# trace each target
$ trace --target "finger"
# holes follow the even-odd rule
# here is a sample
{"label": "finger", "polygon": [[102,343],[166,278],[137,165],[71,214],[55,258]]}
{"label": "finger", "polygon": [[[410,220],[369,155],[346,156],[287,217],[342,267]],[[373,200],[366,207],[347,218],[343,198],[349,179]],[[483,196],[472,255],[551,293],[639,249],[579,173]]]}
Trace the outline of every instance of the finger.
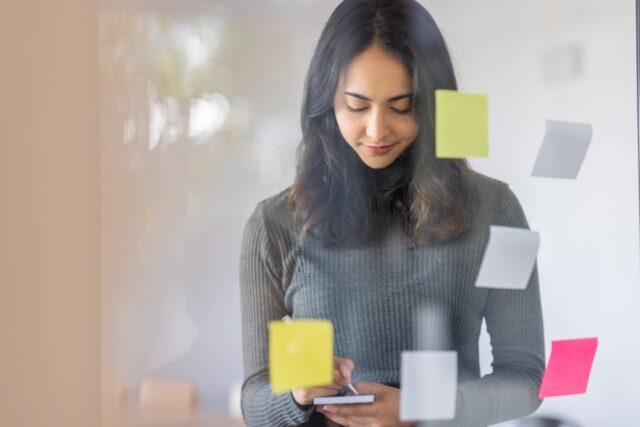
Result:
{"label": "finger", "polygon": [[376,383],[364,382],[359,382],[353,385],[360,394],[372,394],[377,398],[383,395],[388,387],[381,384]]}
{"label": "finger", "polygon": [[304,404],[311,402],[314,398],[319,397],[333,396],[340,392],[348,382],[345,381],[338,369],[333,369],[334,382],[331,384],[327,384],[320,387],[314,387],[310,388],[293,390],[294,396],[299,403],[304,402]]}
{"label": "finger", "polygon": [[323,397],[332,396],[336,394],[336,389],[327,387],[319,387],[315,388],[293,390],[294,397],[298,403],[305,404],[311,404],[316,397]]}
{"label": "finger", "polygon": [[338,387],[332,387],[327,386],[325,387],[320,387],[308,389],[309,394],[313,397],[319,397],[334,396],[339,389]]}
{"label": "finger", "polygon": [[347,427],[367,427],[373,425],[375,420],[371,418],[355,417],[342,416],[326,413],[320,410],[325,416],[325,417],[339,425]]}
{"label": "finger", "polygon": [[353,360],[342,357],[334,357],[334,366],[339,369],[340,369],[340,371],[350,376],[352,371],[355,369],[355,364]]}
{"label": "finger", "polygon": [[360,404],[338,405],[324,405],[323,411],[327,413],[333,414],[341,416],[362,417],[371,417],[379,412],[379,405],[375,403],[370,404]]}
{"label": "finger", "polygon": [[332,414],[326,413],[324,411],[320,410],[319,412],[323,413],[324,416],[328,419],[341,426],[348,426],[348,420],[344,417]]}
{"label": "finger", "polygon": [[337,387],[338,391],[344,387],[344,385],[348,384],[350,381],[350,379],[345,378],[343,374],[339,369],[335,368],[333,370],[333,377],[334,383],[333,385]]}
{"label": "finger", "polygon": [[337,366],[341,364],[346,364],[351,366],[352,368],[354,364],[354,363],[352,359],[335,356],[334,357],[334,365]]}
{"label": "finger", "polygon": [[349,426],[352,427],[369,427],[375,424],[375,419],[367,417],[361,417],[355,416],[349,418]]}
{"label": "finger", "polygon": [[326,389],[333,390],[334,394],[342,389],[346,383],[345,383],[339,370],[337,369],[333,369],[333,383],[324,385],[320,387],[309,388],[309,390],[316,389]]}
{"label": "finger", "polygon": [[347,381],[347,382],[351,382],[351,374],[355,367],[353,360],[346,358],[334,357],[334,366],[339,369]]}

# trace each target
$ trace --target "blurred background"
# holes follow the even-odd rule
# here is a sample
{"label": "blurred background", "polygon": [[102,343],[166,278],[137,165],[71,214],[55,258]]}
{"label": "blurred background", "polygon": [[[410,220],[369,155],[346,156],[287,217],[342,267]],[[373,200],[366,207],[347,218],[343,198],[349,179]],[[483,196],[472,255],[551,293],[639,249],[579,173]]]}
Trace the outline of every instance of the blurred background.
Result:
{"label": "blurred background", "polygon": [[[293,179],[304,76],[321,29],[338,0],[155,0],[70,1],[33,10],[11,0],[0,7],[1,61],[4,94],[1,167],[3,185],[8,183],[1,255],[7,265],[0,288],[3,351],[0,426],[98,426],[98,397],[101,403],[102,425],[179,425],[176,415],[139,419],[137,409],[163,401],[163,393],[197,394],[197,405],[189,397],[182,406],[210,416],[201,425],[237,425],[239,383],[242,379],[238,272],[240,243],[244,224],[258,201],[286,188]],[[546,400],[537,414],[568,420],[579,426],[636,426],[640,413],[640,304],[636,60],[636,8],[633,0],[481,0],[422,0],[447,38],[462,91],[488,93],[490,105],[490,158],[471,160],[474,169],[509,183],[523,204],[532,229],[542,234],[539,264],[548,357],[551,340],[597,336],[600,342],[587,394]],[[593,124],[593,139],[577,181],[530,177],[548,118]],[[480,342],[483,372],[490,372],[490,345],[485,334]]]}

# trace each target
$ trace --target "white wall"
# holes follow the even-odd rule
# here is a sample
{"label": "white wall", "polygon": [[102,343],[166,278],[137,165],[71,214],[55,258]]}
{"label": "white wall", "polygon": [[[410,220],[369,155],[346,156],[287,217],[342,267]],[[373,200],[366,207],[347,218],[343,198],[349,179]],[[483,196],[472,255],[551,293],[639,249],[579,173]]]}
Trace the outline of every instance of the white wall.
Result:
{"label": "white wall", "polygon": [[53,2],[27,2],[4,0],[0,3],[0,370],[0,427],[94,427],[99,425],[100,379],[99,206],[97,17],[98,3],[92,0],[64,0]]}
{"label": "white wall", "polygon": [[[472,164],[477,170],[508,182],[522,201],[532,228],[541,232],[539,264],[548,354],[552,339],[598,336],[599,345],[587,394],[546,400],[539,412],[543,414],[561,414],[580,422],[585,427],[610,425],[635,427],[640,411],[640,318],[639,243],[635,25],[635,2],[630,0],[600,1],[458,1],[433,0],[424,2],[442,28],[449,43],[463,91],[488,93],[490,102],[490,159],[473,159]],[[594,131],[592,143],[577,181],[530,177],[544,131],[545,119],[592,123]],[[581,72],[566,79],[547,80],[543,61],[546,51],[576,45],[582,50],[584,62]],[[485,368],[489,361],[488,340],[483,340]]]}

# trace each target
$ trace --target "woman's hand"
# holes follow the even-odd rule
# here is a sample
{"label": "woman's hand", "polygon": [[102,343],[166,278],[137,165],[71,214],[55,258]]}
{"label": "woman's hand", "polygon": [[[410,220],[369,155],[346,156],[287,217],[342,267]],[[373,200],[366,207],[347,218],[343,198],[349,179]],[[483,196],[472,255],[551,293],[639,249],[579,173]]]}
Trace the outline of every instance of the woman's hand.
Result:
{"label": "woman's hand", "polygon": [[314,398],[319,397],[332,396],[339,392],[343,387],[351,382],[351,374],[354,368],[354,362],[349,359],[334,357],[333,382],[334,383],[321,387],[292,390],[292,394],[294,399],[299,405],[304,406],[311,405]]}
{"label": "woman's hand", "polygon": [[369,404],[337,405],[324,405],[317,410],[334,422],[346,427],[408,427],[416,425],[412,422],[400,422],[399,415],[400,389],[376,383],[358,383],[355,387],[360,394],[373,394],[376,402]]}

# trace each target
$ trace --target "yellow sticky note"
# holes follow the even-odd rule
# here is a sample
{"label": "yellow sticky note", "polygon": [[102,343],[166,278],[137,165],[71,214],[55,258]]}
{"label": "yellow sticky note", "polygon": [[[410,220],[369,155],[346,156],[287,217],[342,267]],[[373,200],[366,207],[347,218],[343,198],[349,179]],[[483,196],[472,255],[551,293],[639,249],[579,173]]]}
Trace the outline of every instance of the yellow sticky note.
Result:
{"label": "yellow sticky note", "polygon": [[443,158],[488,157],[488,95],[480,94],[463,93],[452,90],[435,90],[436,102],[436,158]]}
{"label": "yellow sticky note", "polygon": [[269,325],[269,371],[272,390],[277,393],[289,391],[293,389],[320,386],[329,384],[333,382],[333,327],[331,321],[317,320],[295,320],[291,321],[272,321]]}

